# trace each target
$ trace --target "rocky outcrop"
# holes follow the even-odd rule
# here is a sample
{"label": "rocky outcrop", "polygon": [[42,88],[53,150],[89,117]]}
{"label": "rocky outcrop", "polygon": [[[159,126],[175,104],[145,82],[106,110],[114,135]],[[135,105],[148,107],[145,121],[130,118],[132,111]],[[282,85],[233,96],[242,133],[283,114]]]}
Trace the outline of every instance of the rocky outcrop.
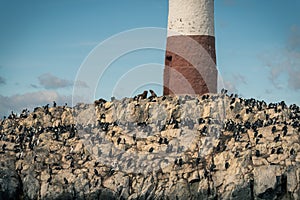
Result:
{"label": "rocky outcrop", "polygon": [[0,199],[300,199],[300,180],[299,107],[295,105],[287,106],[284,102],[268,105],[262,101],[232,97],[225,94],[191,97],[187,96],[177,97],[164,96],[147,99],[138,99],[126,98],[109,102],[98,100],[95,105],[79,104],[72,108],[59,106],[54,108],[46,106],[37,108],[32,112],[23,112],[20,116],[12,115],[0,121]]}

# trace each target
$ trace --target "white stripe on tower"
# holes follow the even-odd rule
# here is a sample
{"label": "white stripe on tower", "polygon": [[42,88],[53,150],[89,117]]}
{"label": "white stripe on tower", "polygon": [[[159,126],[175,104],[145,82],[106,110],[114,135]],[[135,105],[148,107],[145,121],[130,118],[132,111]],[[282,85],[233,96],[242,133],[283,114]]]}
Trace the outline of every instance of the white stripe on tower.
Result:
{"label": "white stripe on tower", "polygon": [[205,35],[214,36],[214,0],[169,0],[169,12],[168,25],[168,29],[172,31],[177,32],[183,35]]}
{"label": "white stripe on tower", "polygon": [[[213,93],[217,92],[217,81],[216,58],[215,46],[214,27],[214,0],[169,0],[168,33],[166,54],[164,76],[164,95],[173,94],[196,94]],[[191,90],[186,88],[193,88]]]}

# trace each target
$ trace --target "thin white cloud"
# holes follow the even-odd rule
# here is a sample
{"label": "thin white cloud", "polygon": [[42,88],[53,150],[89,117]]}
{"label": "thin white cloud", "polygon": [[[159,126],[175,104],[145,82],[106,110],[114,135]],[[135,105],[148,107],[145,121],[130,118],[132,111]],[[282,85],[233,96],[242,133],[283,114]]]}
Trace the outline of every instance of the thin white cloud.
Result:
{"label": "thin white cloud", "polygon": [[42,86],[46,89],[55,89],[68,87],[73,85],[72,81],[71,81],[64,79],[59,78],[49,73],[48,73],[41,75],[38,77],[39,83]]}
{"label": "thin white cloud", "polygon": [[226,79],[222,79],[222,82],[224,86],[223,87],[227,90],[228,90],[229,95],[230,94],[237,94],[241,95],[239,93],[238,86],[242,84],[247,84],[247,82],[246,77],[238,73],[236,73],[231,75],[231,78]]}
{"label": "thin white cloud", "polygon": [[75,83],[75,87],[76,86],[84,88],[89,88],[86,82],[80,80],[76,80],[78,81],[75,81],[74,85]]}
{"label": "thin white cloud", "polygon": [[293,89],[294,90],[300,90],[300,69],[296,69],[298,70],[293,70],[289,71],[289,76],[288,83],[289,87]]}
{"label": "thin white cloud", "polygon": [[268,89],[266,89],[265,92],[267,94],[272,94],[274,92],[272,90]]}
{"label": "thin white cloud", "polygon": [[[88,85],[83,81],[79,80],[74,83],[73,81],[65,79],[60,78],[51,74],[52,73],[45,73],[47,74],[43,74],[38,77],[39,84],[44,88],[47,89],[55,89],[71,87],[75,84],[80,87],[87,88],[88,88]],[[33,84],[31,84],[31,87],[37,88],[37,86]]]}
{"label": "thin white cloud", "polygon": [[277,89],[290,89],[296,91],[300,90],[300,28],[297,26],[292,26],[290,32],[285,48],[280,49],[276,51],[269,53],[265,53],[259,57],[262,61],[269,69],[269,78],[273,86]]}
{"label": "thin white cloud", "polygon": [[223,81],[225,89],[228,90],[228,94],[232,93],[237,94],[238,92],[237,87],[236,89],[236,84],[230,81],[225,80]]}
{"label": "thin white cloud", "polygon": [[0,76],[0,85],[5,85],[6,83],[6,79],[4,77]]}
{"label": "thin white cloud", "polygon": [[248,84],[247,83],[246,77],[238,73],[232,75],[233,77],[233,79],[236,84],[240,84],[240,83],[244,84]]}
{"label": "thin white cloud", "polygon": [[300,27],[296,25],[293,25],[291,28],[290,33],[287,44],[287,49],[290,51],[296,51],[300,52]]}
{"label": "thin white cloud", "polygon": [[34,84],[30,84],[30,88],[31,87],[36,89],[40,87]]}

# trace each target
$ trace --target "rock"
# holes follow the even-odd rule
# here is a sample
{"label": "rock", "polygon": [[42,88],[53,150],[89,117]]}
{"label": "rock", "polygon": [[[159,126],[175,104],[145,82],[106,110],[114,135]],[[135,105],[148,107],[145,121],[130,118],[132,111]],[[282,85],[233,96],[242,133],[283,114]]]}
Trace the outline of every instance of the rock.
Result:
{"label": "rock", "polygon": [[0,171],[0,199],[17,199],[21,198],[22,194],[22,183],[19,176],[18,175],[14,170],[7,168],[1,168]]}
{"label": "rock", "polygon": [[[251,199],[299,199],[300,186],[299,121],[299,108],[295,106],[277,111],[260,101],[252,99],[232,98],[225,95],[212,94],[207,97],[191,97],[187,96],[177,97],[168,96],[155,98],[155,102],[147,99],[135,100],[128,98],[95,104],[78,104],[73,108],[57,106],[49,109],[50,114],[42,107],[37,109],[26,118],[5,119],[0,121],[0,199],[108,199]],[[288,128],[285,137],[282,132],[283,126]],[[280,134],[280,139],[273,139]]]}
{"label": "rock", "polygon": [[34,177],[33,176],[32,174],[28,174],[22,179],[23,185],[23,193],[26,194],[25,198],[32,199],[38,199],[38,197],[40,189],[39,181]]}

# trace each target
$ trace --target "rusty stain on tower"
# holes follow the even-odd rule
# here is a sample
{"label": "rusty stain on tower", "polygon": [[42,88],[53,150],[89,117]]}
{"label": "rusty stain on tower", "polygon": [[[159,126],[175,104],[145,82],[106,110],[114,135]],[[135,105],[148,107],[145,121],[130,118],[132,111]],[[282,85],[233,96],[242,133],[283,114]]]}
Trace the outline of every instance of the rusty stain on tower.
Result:
{"label": "rusty stain on tower", "polygon": [[164,75],[164,95],[175,95],[192,94],[201,95],[207,93],[217,93],[217,77],[215,44],[214,27],[214,0],[169,0],[168,33],[166,52]]}

